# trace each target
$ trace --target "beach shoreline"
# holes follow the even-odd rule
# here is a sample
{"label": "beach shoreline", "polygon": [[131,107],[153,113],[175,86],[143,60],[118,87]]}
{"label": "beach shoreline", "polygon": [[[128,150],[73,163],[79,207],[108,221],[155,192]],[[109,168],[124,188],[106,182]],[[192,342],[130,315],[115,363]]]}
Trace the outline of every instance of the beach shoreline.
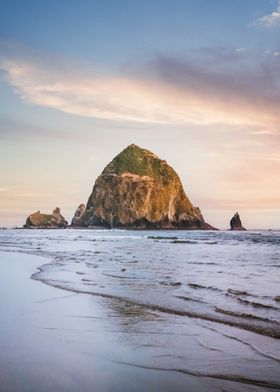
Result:
{"label": "beach shoreline", "polygon": [[[1,392],[22,391],[95,391],[100,392],[139,391],[211,391],[257,392],[280,388],[278,371],[280,360],[278,353],[279,340],[222,323],[193,317],[187,309],[213,311],[205,301],[213,298],[222,301],[223,306],[234,304],[248,308],[254,306],[255,315],[267,315],[271,317],[278,312],[270,305],[273,295],[267,302],[248,304],[251,295],[263,295],[256,291],[247,293],[230,283],[231,289],[223,292],[219,272],[215,282],[213,272],[224,268],[223,277],[232,276],[231,271],[224,262],[222,250],[234,249],[234,260],[239,260],[238,255],[243,249],[243,237],[220,232],[207,234],[184,232],[176,242],[168,231],[162,236],[114,231],[97,233],[76,231],[60,233],[22,230],[2,233],[0,253],[0,306],[3,315],[0,327],[0,342],[1,346],[0,369]],[[263,243],[260,249],[267,250],[273,239],[276,253],[278,238],[246,233],[248,244]],[[154,253],[153,264],[149,263],[150,252],[163,252],[164,258],[157,259]],[[201,281],[201,271],[205,272],[206,280],[211,274],[211,284]],[[236,295],[245,295],[240,305],[236,300]],[[267,286],[265,291],[274,295],[273,286]],[[199,271],[200,281],[194,279],[193,271]],[[166,300],[166,307],[157,306]],[[216,259],[220,249],[221,261]],[[178,305],[187,311],[179,311]]]}
{"label": "beach shoreline", "polygon": [[189,390],[198,391],[202,384],[196,377],[154,369],[150,369],[134,366],[119,359],[118,350],[123,354],[123,349],[117,340],[109,341],[112,337],[110,331],[111,318],[104,314],[104,304],[100,303],[99,299],[86,294],[73,294],[61,289],[53,287],[31,278],[36,269],[46,262],[46,258],[37,256],[13,252],[6,252],[0,251],[1,301],[2,319],[0,327],[1,354],[0,359],[0,374],[1,392],[19,391],[24,392],[66,391],[73,392],[78,390],[85,391],[159,391],[185,390],[186,385]]}

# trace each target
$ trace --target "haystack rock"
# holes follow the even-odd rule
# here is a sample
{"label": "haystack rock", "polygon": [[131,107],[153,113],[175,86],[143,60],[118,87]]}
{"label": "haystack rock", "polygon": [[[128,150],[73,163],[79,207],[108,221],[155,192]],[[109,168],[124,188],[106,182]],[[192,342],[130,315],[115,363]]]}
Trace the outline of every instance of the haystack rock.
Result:
{"label": "haystack rock", "polygon": [[242,225],[240,217],[238,213],[239,212],[235,213],[231,220],[230,219],[230,224],[231,230],[235,230],[244,231],[246,230]]}
{"label": "haystack rock", "polygon": [[63,228],[67,227],[68,224],[64,217],[61,215],[60,210],[57,206],[53,211],[53,213],[51,214],[44,214],[39,211],[36,212],[32,214],[27,218],[26,223],[24,226],[26,228]]}
{"label": "haystack rock", "polygon": [[72,219],[71,224],[72,226],[76,226],[78,224],[82,217],[85,212],[86,208],[87,207],[83,204],[80,204],[76,210],[73,218]]}
{"label": "haystack rock", "polygon": [[76,225],[84,227],[94,227],[144,229],[213,229],[213,227],[206,223],[198,207],[194,207],[186,195],[178,175],[164,160],[159,159],[156,155],[149,151],[132,144],[125,149],[112,160],[95,182],[92,193],[88,200],[85,211]]}

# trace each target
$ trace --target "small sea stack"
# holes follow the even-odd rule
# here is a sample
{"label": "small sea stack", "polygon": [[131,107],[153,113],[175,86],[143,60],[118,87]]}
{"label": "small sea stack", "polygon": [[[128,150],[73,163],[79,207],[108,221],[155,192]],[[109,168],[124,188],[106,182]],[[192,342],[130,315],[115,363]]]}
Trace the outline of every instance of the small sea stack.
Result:
{"label": "small sea stack", "polygon": [[65,219],[61,214],[60,212],[60,208],[56,207],[53,211],[53,213],[51,214],[45,214],[38,211],[32,214],[26,219],[26,224],[25,222],[24,228],[37,228],[41,229],[48,228],[66,228],[68,224],[68,223]]}
{"label": "small sea stack", "polygon": [[85,212],[86,208],[85,204],[80,204],[76,210],[73,219],[72,217],[71,226],[76,226],[78,224],[82,217]]}
{"label": "small sea stack", "polygon": [[230,230],[242,231],[246,231],[246,230],[242,225],[242,223],[238,212],[236,212],[230,221]]}

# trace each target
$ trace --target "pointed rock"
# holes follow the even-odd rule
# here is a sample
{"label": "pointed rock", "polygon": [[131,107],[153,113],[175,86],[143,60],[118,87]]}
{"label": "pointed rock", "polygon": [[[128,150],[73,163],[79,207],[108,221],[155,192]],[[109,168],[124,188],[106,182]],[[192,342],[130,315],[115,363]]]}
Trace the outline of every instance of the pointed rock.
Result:
{"label": "pointed rock", "polygon": [[238,213],[239,212],[236,212],[230,221],[230,226],[231,230],[235,230],[244,231],[246,230],[242,225],[240,217]]}
{"label": "pointed rock", "polygon": [[168,164],[149,151],[132,144],[125,149],[112,160],[97,179],[87,203],[85,211],[77,224],[84,227],[95,226],[111,228],[172,229],[212,229],[214,228],[205,222],[199,208],[194,207],[186,195],[178,175]]}
{"label": "pointed rock", "polygon": [[76,210],[71,222],[71,226],[77,226],[79,223],[82,217],[85,212],[86,208],[84,204],[80,204]]}
{"label": "pointed rock", "polygon": [[36,212],[32,214],[28,217],[24,226],[26,228],[63,228],[67,227],[68,224],[64,217],[61,215],[60,210],[57,206],[53,211],[53,214],[44,214],[39,211]]}

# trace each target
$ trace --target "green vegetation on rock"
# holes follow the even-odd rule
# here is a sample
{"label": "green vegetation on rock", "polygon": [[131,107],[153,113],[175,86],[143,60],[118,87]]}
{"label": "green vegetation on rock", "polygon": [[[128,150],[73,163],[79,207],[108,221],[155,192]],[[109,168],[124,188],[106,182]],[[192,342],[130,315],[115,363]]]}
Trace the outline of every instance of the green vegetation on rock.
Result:
{"label": "green vegetation on rock", "polygon": [[141,148],[134,144],[132,144],[125,149],[113,159],[113,160],[104,170],[102,174],[115,174],[120,175],[127,172],[133,174],[141,176],[149,176],[155,180],[163,183],[167,183],[172,176],[177,175],[171,167],[167,165],[165,161],[159,159],[159,158],[149,151]]}

